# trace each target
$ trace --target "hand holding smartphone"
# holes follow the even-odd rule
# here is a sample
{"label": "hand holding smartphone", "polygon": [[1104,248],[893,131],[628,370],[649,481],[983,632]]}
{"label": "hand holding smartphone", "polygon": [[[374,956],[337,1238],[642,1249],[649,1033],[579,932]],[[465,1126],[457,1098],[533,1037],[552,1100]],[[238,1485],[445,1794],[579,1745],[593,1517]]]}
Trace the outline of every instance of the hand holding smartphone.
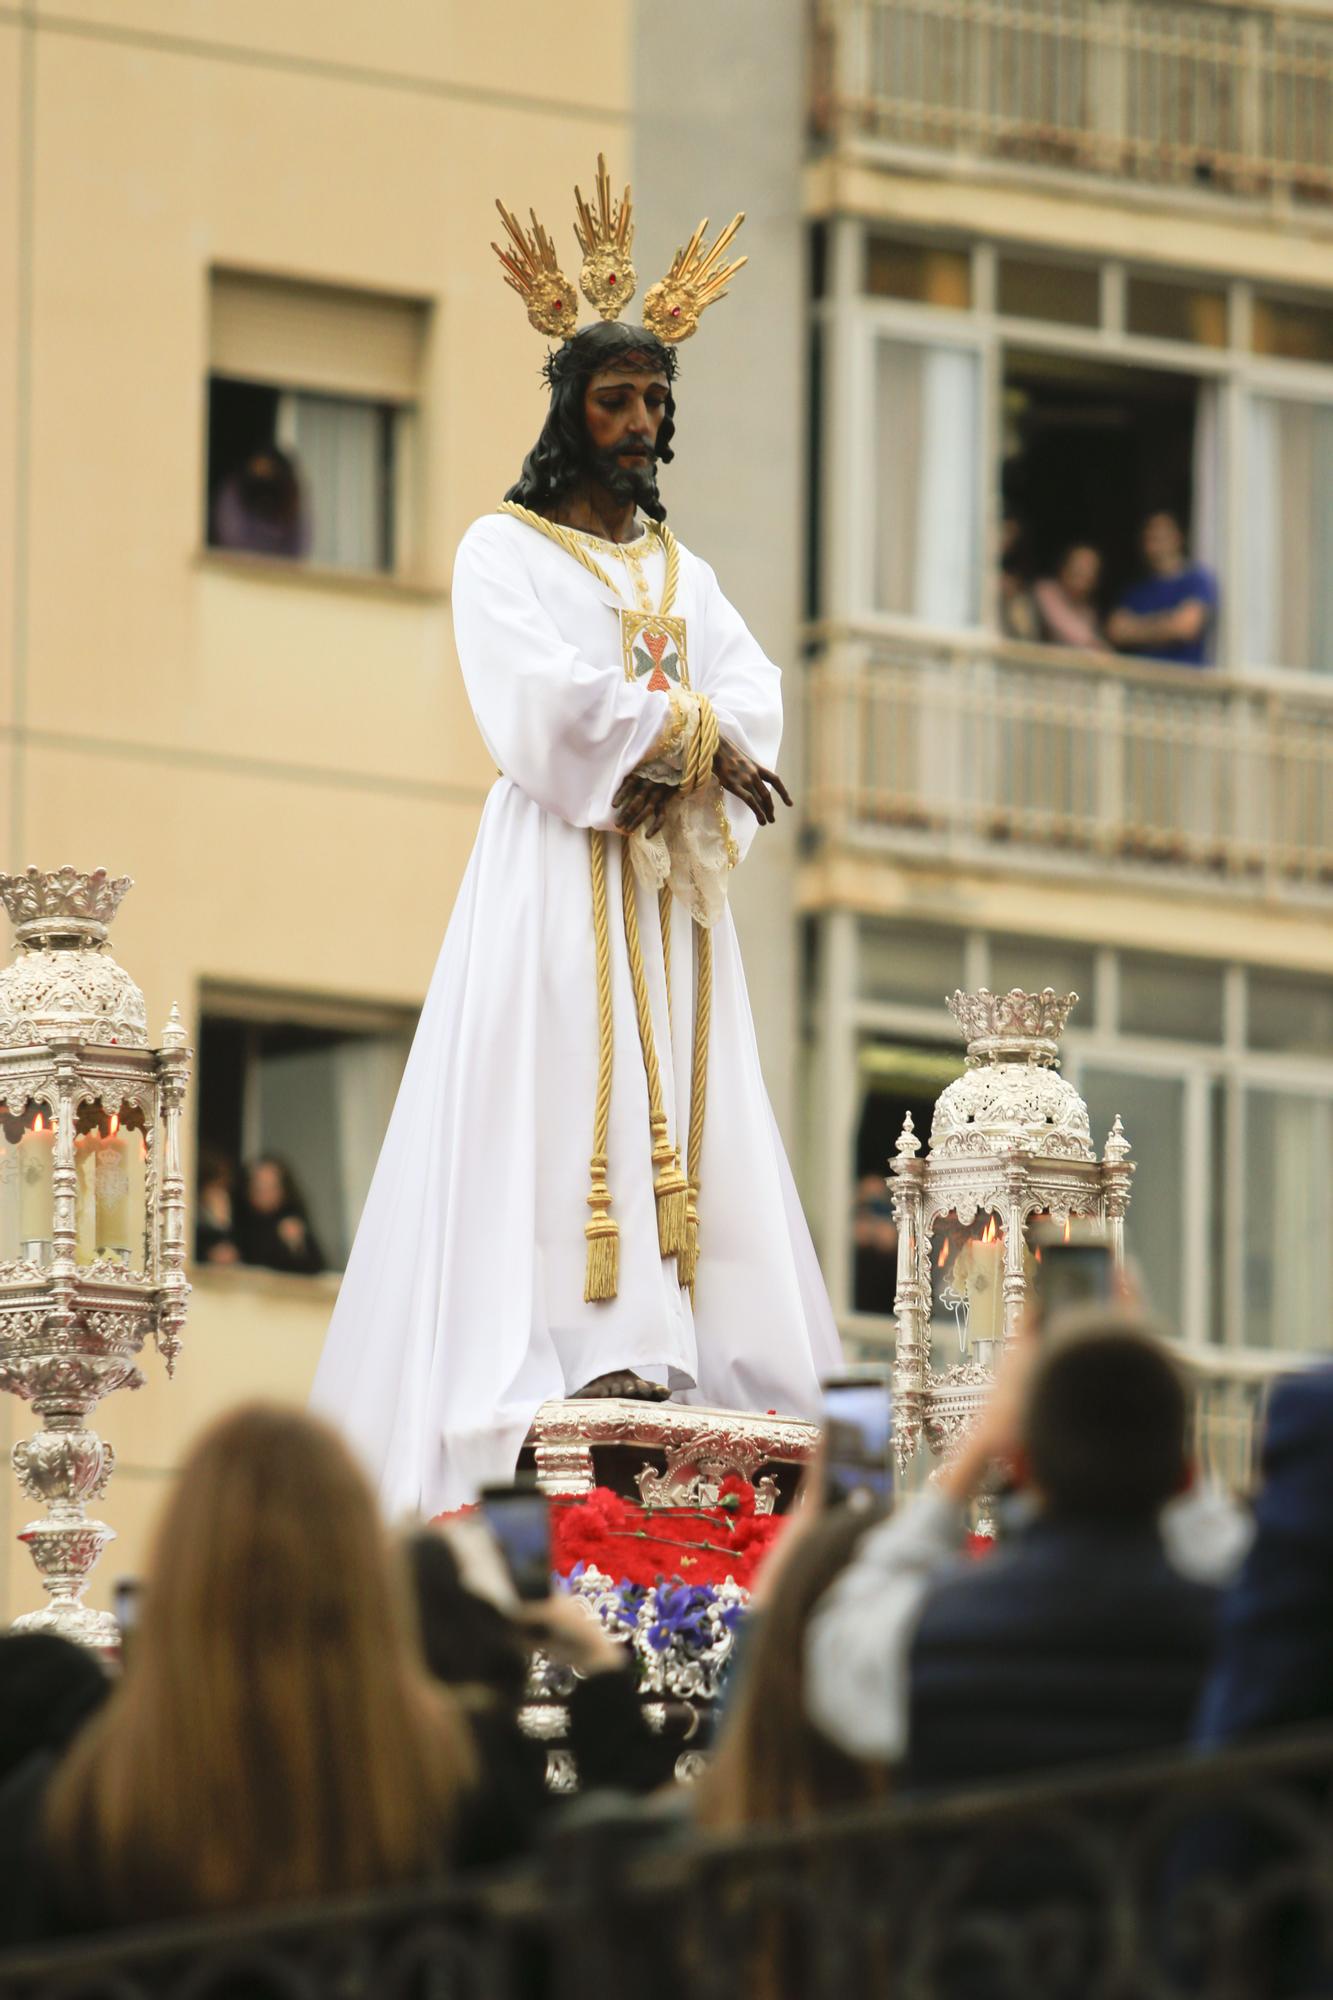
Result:
{"label": "hand holding smartphone", "polygon": [[533,1484],[518,1483],[513,1485],[485,1487],[480,1496],[480,1512],[505,1560],[518,1600],[529,1603],[547,1600],[551,1593],[551,1561],[549,1511],[546,1496]]}
{"label": "hand holding smartphone", "polygon": [[824,1384],[823,1452],[825,1496],[830,1504],[842,1503],[862,1507],[890,1505],[894,1491],[894,1465],[891,1385],[884,1371],[866,1371],[827,1379]]}

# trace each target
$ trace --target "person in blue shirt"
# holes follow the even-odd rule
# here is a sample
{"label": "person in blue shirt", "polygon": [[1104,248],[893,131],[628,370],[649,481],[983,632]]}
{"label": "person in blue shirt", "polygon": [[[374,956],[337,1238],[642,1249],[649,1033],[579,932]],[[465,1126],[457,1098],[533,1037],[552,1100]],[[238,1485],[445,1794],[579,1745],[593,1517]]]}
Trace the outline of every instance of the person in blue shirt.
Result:
{"label": "person in blue shirt", "polygon": [[1107,625],[1107,636],[1118,650],[1145,654],[1154,659],[1194,666],[1207,666],[1218,603],[1218,584],[1210,569],[1188,558],[1180,523],[1169,511],[1159,511],[1147,517],[1142,530],[1142,547],[1149,574],[1125,593]]}

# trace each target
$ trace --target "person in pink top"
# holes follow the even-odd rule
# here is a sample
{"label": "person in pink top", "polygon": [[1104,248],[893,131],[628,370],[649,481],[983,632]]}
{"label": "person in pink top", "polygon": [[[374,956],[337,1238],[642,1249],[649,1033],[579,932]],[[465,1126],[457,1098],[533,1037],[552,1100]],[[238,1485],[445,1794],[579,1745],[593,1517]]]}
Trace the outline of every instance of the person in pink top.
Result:
{"label": "person in pink top", "polygon": [[1044,640],[1049,643],[1104,652],[1111,650],[1101,628],[1096,599],[1102,568],[1100,552],[1088,544],[1074,544],[1065,551],[1055,575],[1038,580],[1033,591]]}

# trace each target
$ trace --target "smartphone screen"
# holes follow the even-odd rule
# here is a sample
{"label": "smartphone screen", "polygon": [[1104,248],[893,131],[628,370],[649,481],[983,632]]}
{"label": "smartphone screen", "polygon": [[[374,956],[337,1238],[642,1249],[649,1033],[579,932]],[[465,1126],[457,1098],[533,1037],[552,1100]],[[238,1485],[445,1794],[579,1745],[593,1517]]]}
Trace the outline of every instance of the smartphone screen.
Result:
{"label": "smartphone screen", "polygon": [[824,1444],[826,1492],[830,1501],[867,1505],[887,1505],[892,1499],[894,1486],[891,1388],[887,1375],[834,1378],[824,1384]]}
{"label": "smartphone screen", "polygon": [[1083,1306],[1111,1303],[1115,1296],[1116,1276],[1110,1245],[1103,1241],[1055,1241],[1041,1244],[1036,1286],[1039,1324],[1044,1327],[1062,1312]]}
{"label": "smartphone screen", "polygon": [[551,1565],[548,1503],[544,1494],[533,1486],[485,1487],[480,1498],[481,1513],[505,1557],[519,1599],[529,1602],[545,1600],[551,1594]]}

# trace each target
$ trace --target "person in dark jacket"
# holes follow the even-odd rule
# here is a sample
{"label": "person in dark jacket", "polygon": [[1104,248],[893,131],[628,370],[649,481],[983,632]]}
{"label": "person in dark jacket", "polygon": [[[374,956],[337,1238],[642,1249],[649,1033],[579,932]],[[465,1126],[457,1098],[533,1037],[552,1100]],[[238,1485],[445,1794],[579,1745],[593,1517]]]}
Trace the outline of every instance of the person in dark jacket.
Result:
{"label": "person in dark jacket", "polygon": [[[1213,1583],[1184,1573],[1163,1540],[1163,1511],[1189,1483],[1184,1388],[1163,1346],[1122,1314],[1071,1319],[1029,1355],[1030,1381],[1024,1381],[1022,1355],[936,1488],[873,1533],[816,1614],[809,1649],[809,1698],[813,1720],[848,1752],[898,1764],[904,1786],[924,1788],[1017,1776],[1040,1768],[1133,1756],[1186,1743],[1214,1641],[1219,1593]],[[964,1507],[996,1459],[1012,1461],[1032,1507],[1025,1524],[984,1559],[952,1557],[962,1534]]]}
{"label": "person in dark jacket", "polygon": [[246,1170],[245,1198],[238,1221],[238,1239],[244,1263],[293,1274],[314,1275],[327,1268],[324,1254],[311,1226],[307,1209],[289,1165],[283,1160],[270,1154],[254,1161]]}
{"label": "person in dark jacket", "polygon": [[1333,1367],[1320,1367],[1278,1383],[1271,1394],[1262,1455],[1262,1482],[1255,1506],[1256,1536],[1242,1571],[1222,1607],[1217,1655],[1200,1706],[1195,1735],[1202,1747],[1214,1748],[1265,1731],[1333,1721]]}

